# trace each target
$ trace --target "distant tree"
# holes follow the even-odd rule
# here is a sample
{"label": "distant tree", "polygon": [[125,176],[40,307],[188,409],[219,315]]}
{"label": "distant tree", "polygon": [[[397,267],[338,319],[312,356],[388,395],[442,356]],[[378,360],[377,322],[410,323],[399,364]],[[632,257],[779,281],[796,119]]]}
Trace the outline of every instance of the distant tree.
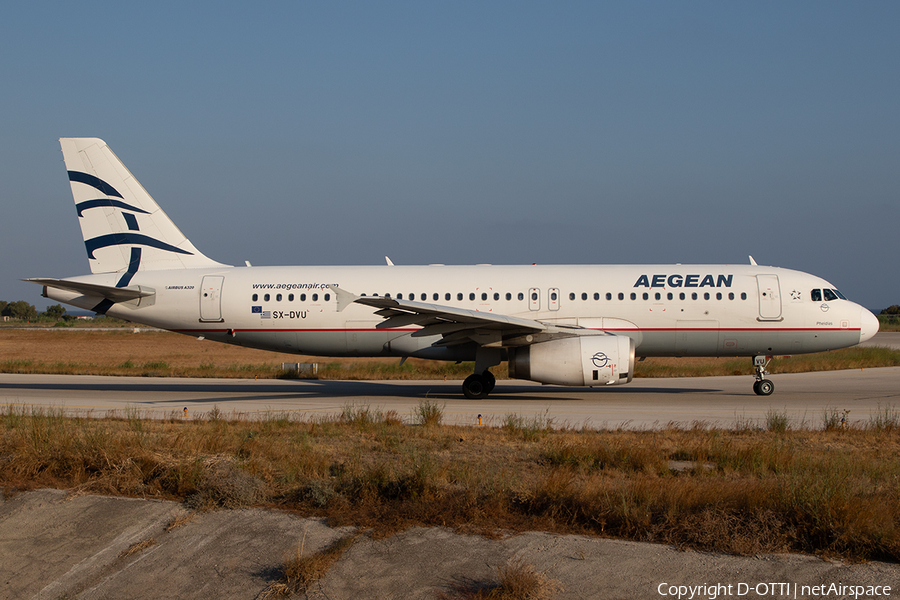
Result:
{"label": "distant tree", "polygon": [[0,316],[9,316],[5,313],[8,304],[8,303],[9,302],[0,300]]}
{"label": "distant tree", "polygon": [[57,321],[63,319],[67,310],[59,304],[55,305],[48,306],[44,313],[41,315]]}
{"label": "distant tree", "polygon": [[32,305],[24,301],[15,301],[17,302],[8,303],[2,313],[4,316],[8,316],[14,319],[25,320],[31,320],[36,319],[38,314],[36,308]]}
{"label": "distant tree", "polygon": [[900,305],[893,305],[881,311],[881,314],[886,315],[900,315]]}

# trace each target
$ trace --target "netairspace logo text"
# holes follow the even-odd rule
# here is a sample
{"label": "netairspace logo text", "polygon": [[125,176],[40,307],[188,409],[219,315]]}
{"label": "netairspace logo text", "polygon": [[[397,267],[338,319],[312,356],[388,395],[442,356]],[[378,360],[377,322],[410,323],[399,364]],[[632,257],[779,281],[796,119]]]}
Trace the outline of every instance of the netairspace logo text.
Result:
{"label": "netairspace logo text", "polygon": [[664,582],[657,587],[657,593],[661,596],[675,598],[679,600],[730,598],[789,598],[796,599],[833,597],[838,598],[882,598],[891,597],[891,586],[872,586],[848,585],[837,583],[814,585],[802,585],[795,583],[776,582],[756,583],[685,585],[675,585]]}

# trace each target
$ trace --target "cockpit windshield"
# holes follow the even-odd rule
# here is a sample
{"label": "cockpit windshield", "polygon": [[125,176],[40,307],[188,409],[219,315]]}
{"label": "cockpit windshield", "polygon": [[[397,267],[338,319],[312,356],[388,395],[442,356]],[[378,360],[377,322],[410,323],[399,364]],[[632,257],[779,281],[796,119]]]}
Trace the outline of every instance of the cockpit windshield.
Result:
{"label": "cockpit windshield", "polygon": [[824,299],[826,301],[833,301],[839,299],[847,299],[841,292],[836,289],[826,289],[815,289],[811,290],[811,300],[815,302],[820,302]]}

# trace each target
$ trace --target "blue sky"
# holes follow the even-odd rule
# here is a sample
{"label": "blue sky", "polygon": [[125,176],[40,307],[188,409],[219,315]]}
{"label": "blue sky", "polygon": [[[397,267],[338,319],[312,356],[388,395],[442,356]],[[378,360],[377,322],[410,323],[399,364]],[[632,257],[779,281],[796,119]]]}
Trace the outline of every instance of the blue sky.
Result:
{"label": "blue sky", "polygon": [[897,272],[900,201],[900,4],[894,2],[584,2],[483,2],[35,3],[7,5],[0,27],[0,222],[0,300],[28,300],[43,309],[38,286],[17,281],[30,276],[64,277],[89,272],[57,138],[83,135],[103,138],[198,248],[212,258],[233,264],[382,264],[386,254],[397,264],[646,263],[746,263],[748,254],[767,264],[807,271],[826,278],[851,298],[875,310],[900,302]]}

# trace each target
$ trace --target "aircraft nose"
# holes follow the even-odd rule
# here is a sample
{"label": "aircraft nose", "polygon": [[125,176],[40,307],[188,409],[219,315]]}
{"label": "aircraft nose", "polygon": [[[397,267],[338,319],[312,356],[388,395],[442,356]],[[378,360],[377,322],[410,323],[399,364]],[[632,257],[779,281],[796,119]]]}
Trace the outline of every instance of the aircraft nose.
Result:
{"label": "aircraft nose", "polygon": [[871,312],[865,308],[861,308],[861,317],[860,321],[861,325],[860,330],[860,343],[864,342],[874,337],[879,330],[880,325],[876,316]]}

